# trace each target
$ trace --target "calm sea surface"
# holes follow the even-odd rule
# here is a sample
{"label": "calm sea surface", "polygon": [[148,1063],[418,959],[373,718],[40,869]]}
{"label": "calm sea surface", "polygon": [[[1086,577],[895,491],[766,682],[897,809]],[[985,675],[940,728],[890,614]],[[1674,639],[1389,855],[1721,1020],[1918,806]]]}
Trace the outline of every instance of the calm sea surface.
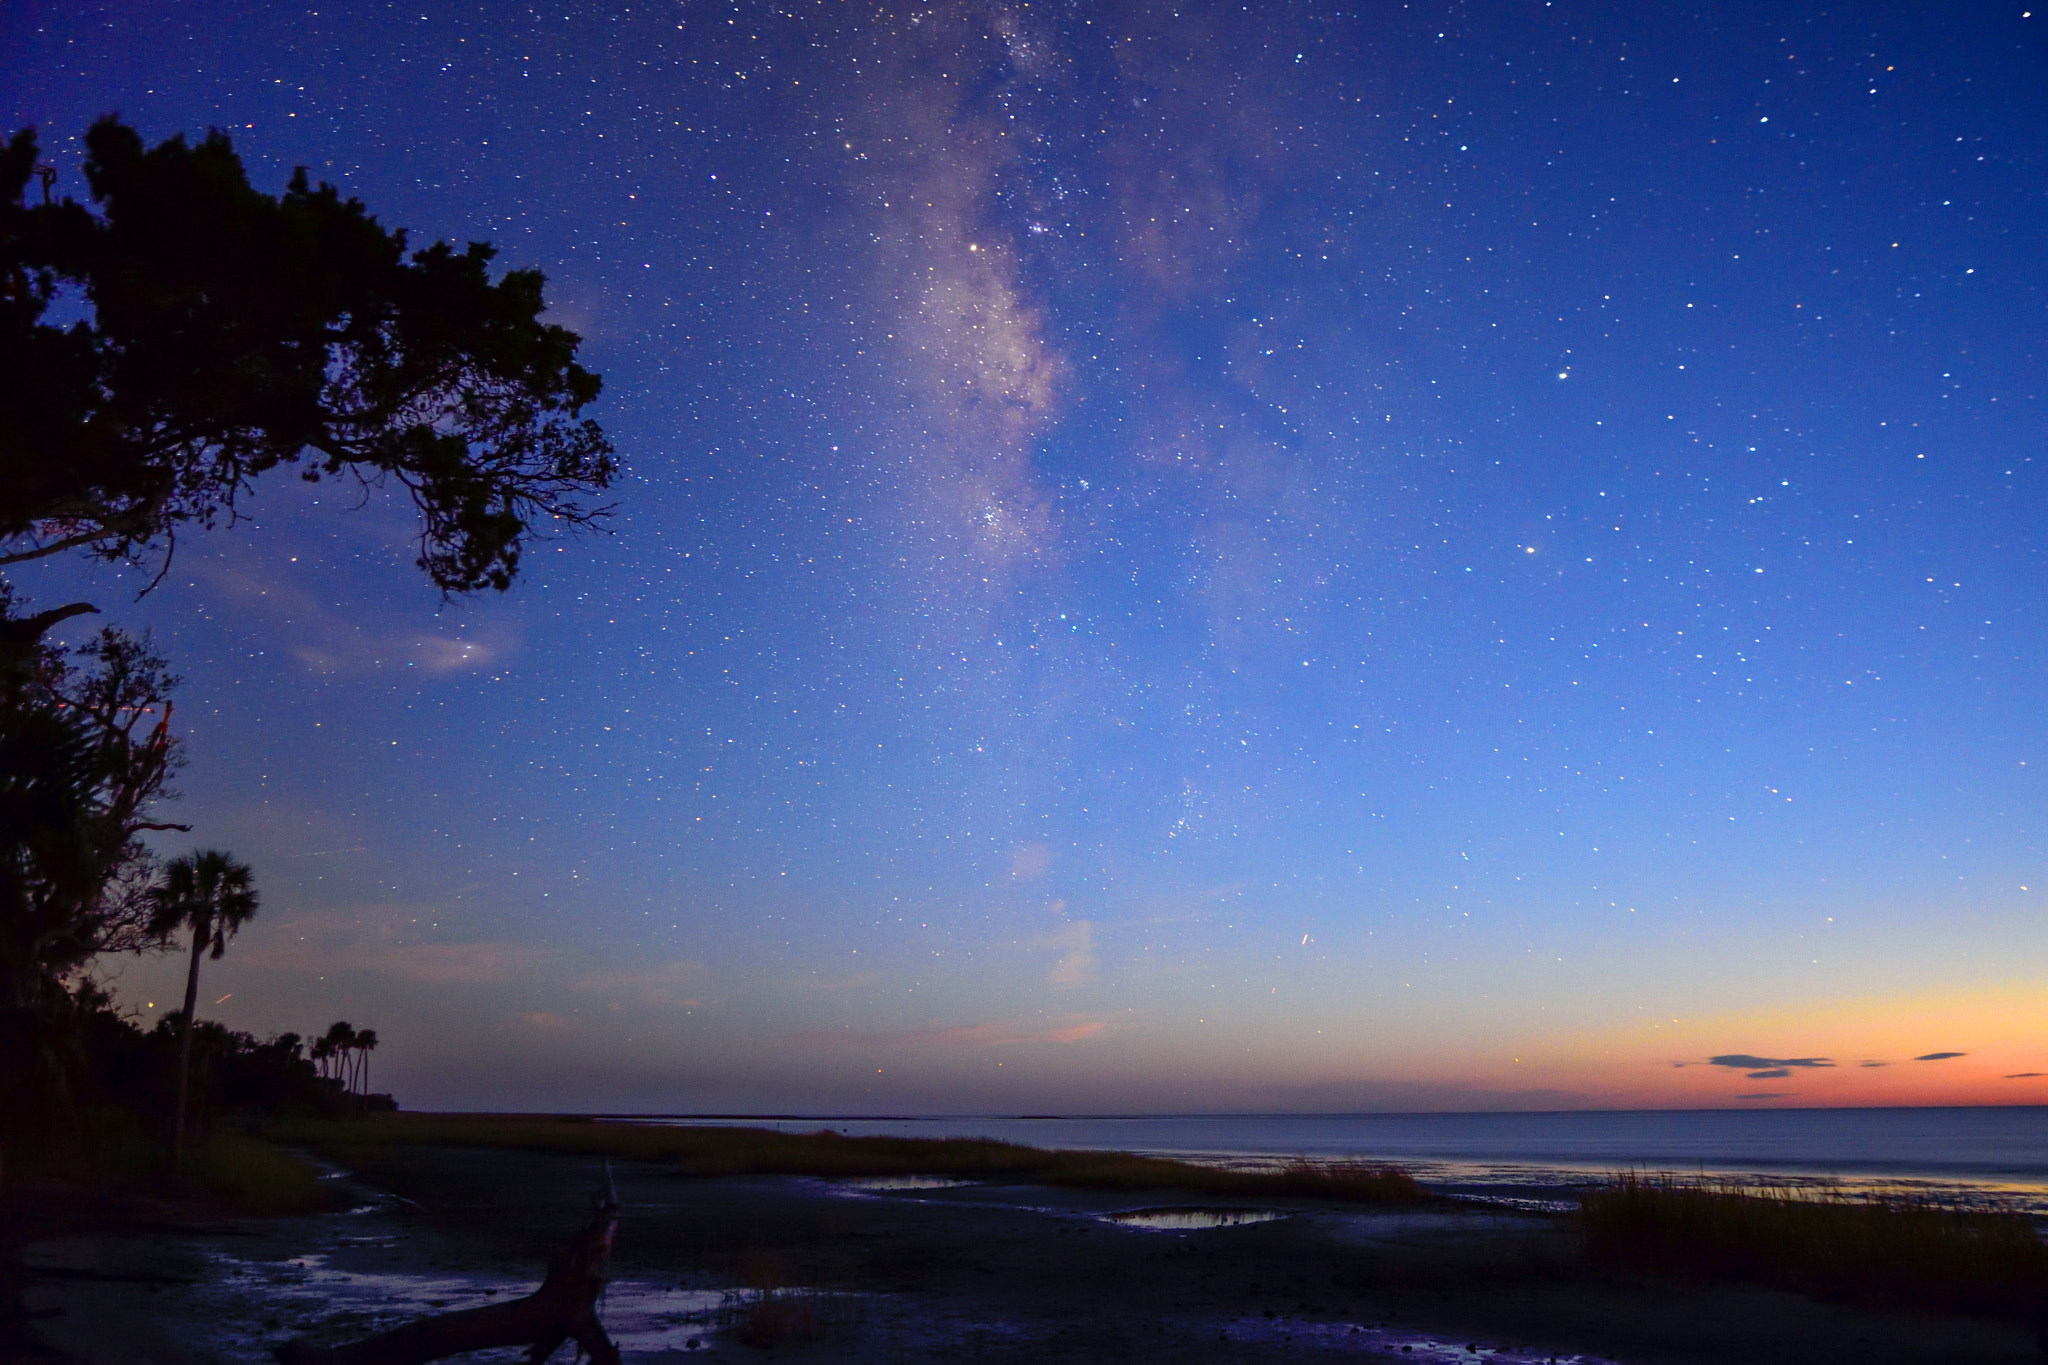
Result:
{"label": "calm sea surface", "polygon": [[1489,1198],[1546,1203],[1608,1173],[1632,1167],[1788,1184],[1830,1179],[1857,1188],[1902,1187],[2007,1199],[2048,1217],[2048,1106],[2006,1107],[1726,1111],[1046,1117],[945,1117],[635,1116],[640,1122],[742,1124],[805,1132],[826,1128],[849,1134],[927,1137],[984,1136],[1052,1148],[1111,1149],[1235,1162],[1256,1162],[1293,1157],[1378,1159],[1399,1162],[1439,1189]]}

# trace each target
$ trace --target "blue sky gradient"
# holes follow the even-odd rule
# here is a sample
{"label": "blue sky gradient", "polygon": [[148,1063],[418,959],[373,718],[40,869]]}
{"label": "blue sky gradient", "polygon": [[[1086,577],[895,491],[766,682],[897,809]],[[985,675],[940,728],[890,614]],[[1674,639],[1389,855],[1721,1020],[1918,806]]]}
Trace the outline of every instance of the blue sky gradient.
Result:
{"label": "blue sky gradient", "polygon": [[[300,163],[426,240],[492,240],[508,266],[536,266],[607,388],[598,412],[629,466],[608,534],[537,544],[512,594],[442,605],[410,566],[410,511],[382,493],[266,486],[232,530],[184,537],[165,583],[69,563],[19,575],[38,602],[80,592],[156,635],[180,666],[191,838],[254,862],[267,906],[217,970],[217,1018],[263,1033],[346,1017],[380,1031],[379,1080],[419,1107],[970,1112],[2036,1102],[2044,1069],[2042,440],[2043,40],[2025,7],[1482,5],[561,6],[201,3],[17,6],[0,25],[10,124],[35,123],[74,195],[78,133],[116,109],[152,138],[222,126],[268,190]],[[121,998],[147,1014],[173,1004],[174,962],[126,965]],[[1827,1059],[1762,1092],[1716,1055]]]}

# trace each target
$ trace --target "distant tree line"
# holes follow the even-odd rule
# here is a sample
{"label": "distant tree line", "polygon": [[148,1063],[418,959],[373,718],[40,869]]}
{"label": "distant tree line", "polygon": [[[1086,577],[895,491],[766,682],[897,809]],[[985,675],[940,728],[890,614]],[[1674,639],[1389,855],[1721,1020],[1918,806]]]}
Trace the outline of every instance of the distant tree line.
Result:
{"label": "distant tree line", "polygon": [[345,1021],[337,1021],[311,1045],[310,1056],[312,1063],[323,1077],[341,1082],[347,1093],[359,1096],[367,1094],[369,1054],[379,1046],[379,1039],[374,1029],[355,1030]]}
{"label": "distant tree line", "polygon": [[[114,1009],[98,991],[86,986],[77,1025],[66,1042],[77,1052],[79,1082],[65,1110],[21,1116],[26,1136],[76,1140],[81,1132],[101,1142],[137,1141],[167,1128],[181,1101],[195,1131],[229,1118],[296,1116],[336,1118],[352,1113],[396,1110],[392,1096],[368,1093],[361,1068],[352,1076],[317,1058],[333,1055],[291,1031],[263,1040],[210,1020],[198,1020],[188,1031],[184,1011],[168,1011],[148,1029]],[[327,1037],[340,1030],[375,1043],[374,1031],[353,1031],[344,1022],[330,1027]],[[179,1058],[187,1059],[181,1090]]]}

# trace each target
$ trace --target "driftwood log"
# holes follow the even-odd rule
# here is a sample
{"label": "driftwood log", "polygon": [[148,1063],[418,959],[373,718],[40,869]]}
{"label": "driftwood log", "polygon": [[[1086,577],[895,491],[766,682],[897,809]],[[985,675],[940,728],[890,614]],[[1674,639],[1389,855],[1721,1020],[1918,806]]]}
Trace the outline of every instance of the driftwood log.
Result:
{"label": "driftwood log", "polygon": [[620,1365],[620,1353],[599,1322],[596,1310],[617,1228],[619,1208],[609,1171],[588,1224],[572,1239],[565,1253],[551,1265],[541,1286],[531,1295],[512,1301],[426,1317],[369,1338],[336,1347],[316,1347],[302,1338],[284,1344],[274,1352],[281,1365],[417,1365],[462,1353],[509,1346],[529,1346],[529,1365],[541,1365],[564,1343],[574,1339],[595,1365]]}

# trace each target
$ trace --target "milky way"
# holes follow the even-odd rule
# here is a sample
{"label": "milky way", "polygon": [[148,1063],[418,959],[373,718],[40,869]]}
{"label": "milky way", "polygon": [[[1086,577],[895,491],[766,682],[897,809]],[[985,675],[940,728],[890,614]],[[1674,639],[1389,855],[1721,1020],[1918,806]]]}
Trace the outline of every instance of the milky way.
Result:
{"label": "milky way", "polygon": [[[221,966],[219,1018],[259,1032],[349,1018],[378,1028],[382,1075],[416,1105],[997,1111],[2033,1101],[2042,1095],[2041,763],[2040,38],[2020,9],[1827,16],[1752,5],[1696,16],[1619,6],[793,5],[429,9],[191,4],[44,8],[0,31],[11,121],[41,124],[65,192],[82,193],[74,135],[112,108],[154,137],[224,126],[267,189],[301,163],[424,239],[493,240],[507,265],[535,266],[608,387],[598,412],[630,466],[608,534],[540,544],[511,596],[443,606],[414,578],[405,509],[265,488],[251,523],[185,542],[163,587],[70,565],[20,579],[38,601],[79,591],[156,632],[183,672],[192,761],[179,818],[256,865],[269,907]],[[1753,1095],[1723,1059],[1833,1058]],[[169,1002],[168,965],[136,964],[118,988],[145,1015]]]}

